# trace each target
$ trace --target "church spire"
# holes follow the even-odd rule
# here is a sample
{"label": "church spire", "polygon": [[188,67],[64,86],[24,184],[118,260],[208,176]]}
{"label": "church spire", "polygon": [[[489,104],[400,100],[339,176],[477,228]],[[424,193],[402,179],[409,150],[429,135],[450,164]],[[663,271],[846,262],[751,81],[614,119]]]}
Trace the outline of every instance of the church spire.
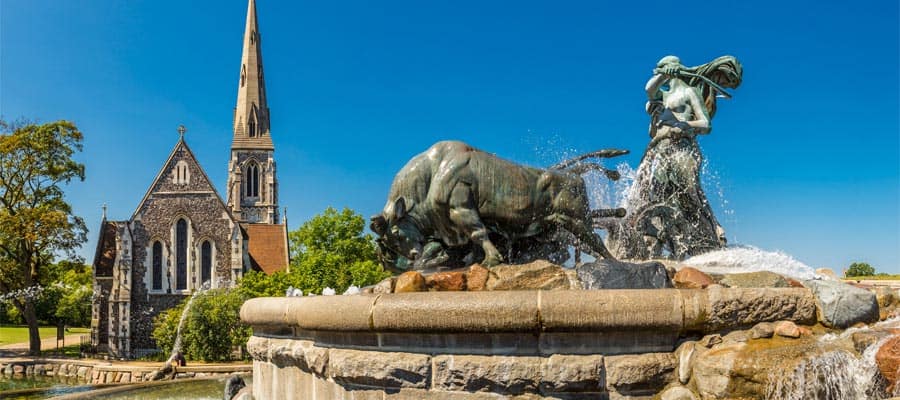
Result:
{"label": "church spire", "polygon": [[239,77],[237,101],[233,118],[233,136],[232,149],[273,149],[269,123],[269,110],[267,106],[261,47],[261,40],[257,21],[255,0],[249,0],[243,44],[240,74]]}

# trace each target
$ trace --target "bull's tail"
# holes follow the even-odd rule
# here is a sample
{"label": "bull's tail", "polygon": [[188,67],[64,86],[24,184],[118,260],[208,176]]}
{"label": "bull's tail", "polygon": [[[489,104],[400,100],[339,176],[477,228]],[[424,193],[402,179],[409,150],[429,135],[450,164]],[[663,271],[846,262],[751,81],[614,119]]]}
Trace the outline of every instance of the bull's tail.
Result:
{"label": "bull's tail", "polygon": [[604,149],[584,154],[568,159],[549,167],[550,170],[563,170],[578,164],[587,159],[594,158],[610,158],[628,154],[629,150],[611,149]]}

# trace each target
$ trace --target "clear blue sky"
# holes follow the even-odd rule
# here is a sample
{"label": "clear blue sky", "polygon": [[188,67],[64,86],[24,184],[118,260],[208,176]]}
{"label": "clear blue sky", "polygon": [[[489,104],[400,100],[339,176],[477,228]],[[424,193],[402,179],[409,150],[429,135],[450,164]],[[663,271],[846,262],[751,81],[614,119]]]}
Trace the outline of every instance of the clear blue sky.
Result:
{"label": "clear blue sky", "polygon": [[[897,1],[660,2],[438,1],[293,1],[257,0],[282,204],[287,207],[292,229],[327,206],[350,207],[368,216],[381,209],[393,176],[410,157],[441,139],[460,139],[504,157],[532,165],[546,165],[569,153],[616,146],[634,151],[624,160],[635,167],[647,142],[644,85],[659,57],[677,54],[686,65],[698,65],[725,53],[737,56],[744,65],[744,81],[731,101],[720,101],[712,134],[700,140],[723,195],[711,199],[732,241],[785,252],[814,267],[827,266],[837,270],[855,260],[869,261],[880,271],[900,273],[900,127]],[[86,182],[70,185],[68,198],[92,230],[83,254],[91,261],[102,202],[108,203],[111,219],[128,219],[176,141],[178,123],[188,126],[187,140],[221,193],[225,183],[246,8],[246,0],[186,1],[161,0],[97,1],[1,0],[0,7],[0,113],[5,119],[74,120],[85,134]]]}

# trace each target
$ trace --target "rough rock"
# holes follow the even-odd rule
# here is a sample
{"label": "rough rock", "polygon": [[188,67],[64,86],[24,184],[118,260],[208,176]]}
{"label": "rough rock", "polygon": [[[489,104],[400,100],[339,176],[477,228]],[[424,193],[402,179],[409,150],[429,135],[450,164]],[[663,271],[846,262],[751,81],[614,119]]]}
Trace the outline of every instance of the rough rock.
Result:
{"label": "rough rock", "polygon": [[769,338],[774,335],[774,324],[767,322],[762,322],[757,324],[752,328],[750,330],[750,336],[752,339]]}
{"label": "rough rock", "polygon": [[673,278],[674,286],[677,288],[690,289],[700,289],[705,288],[711,284],[715,283],[711,277],[705,273],[693,267],[685,267],[676,272]]}
{"label": "rough rock", "polygon": [[821,275],[826,276],[833,279],[838,279],[837,276],[833,270],[829,268],[819,268],[815,270],[815,273]]}
{"label": "rough rock", "polygon": [[377,284],[372,287],[372,294],[387,294],[393,292],[395,283],[397,278],[391,277],[383,280]]}
{"label": "rough rock", "polygon": [[528,392],[536,392],[539,386],[542,366],[541,359],[537,357],[472,356],[468,355],[441,355],[433,357],[433,375],[432,389],[454,391],[461,391],[474,392],[481,391],[505,393],[516,395]]}
{"label": "rough rock", "polygon": [[881,339],[890,333],[871,330],[853,332],[850,336],[850,340],[853,342],[854,348],[857,352],[861,354],[870,346],[876,343]]}
{"label": "rough rock", "polygon": [[679,386],[674,386],[667,389],[660,394],[659,399],[662,400],[698,400],[697,396],[687,388]]}
{"label": "rough rock", "polygon": [[845,328],[859,322],[871,323],[879,319],[879,311],[875,294],[868,291],[845,284],[839,281],[821,280],[807,280],[802,283],[812,291],[815,296],[817,305],[817,314],[820,322],[828,327]]}
{"label": "rough rock", "polygon": [[575,268],[584,289],[640,289],[671,288],[672,286],[664,265],[658,262],[634,263],[603,259],[581,265]]}
{"label": "rough rock", "polygon": [[889,287],[883,286],[873,287],[872,291],[875,293],[877,303],[879,307],[887,307],[892,305],[897,301],[895,293],[893,289]]}
{"label": "rough rock", "polygon": [[816,321],[816,300],[809,291],[801,289],[763,288],[723,289],[709,289],[705,291],[708,301],[705,308],[706,318],[703,326],[709,331],[746,327],[750,327],[759,322],[768,321],[789,320],[799,323],[810,324]]}
{"label": "rough rock", "polygon": [[769,271],[760,271],[756,272],[725,274],[718,282],[728,287],[745,288],[766,288],[770,287],[781,288],[790,286],[786,279],[780,275]]}
{"label": "rough rock", "polygon": [[802,288],[804,288],[803,284],[799,281],[795,279],[790,278],[786,278],[787,284],[788,282],[789,287]]}
{"label": "rough rock", "polygon": [[735,343],[728,345],[724,345],[708,351],[697,356],[693,363],[692,377],[698,392],[702,398],[727,398],[729,394],[729,389],[734,365],[740,350],[747,345],[744,343]]}
{"label": "rough rock", "polygon": [[703,337],[698,343],[702,346],[707,348],[711,348],[723,342],[723,340],[720,334],[711,334]]}
{"label": "rough rock", "polygon": [[427,291],[426,281],[422,274],[416,271],[408,271],[400,275],[396,278],[396,282],[394,286],[394,293],[415,292]]}
{"label": "rough rock", "polygon": [[675,379],[676,360],[672,353],[647,353],[643,354],[614,356],[606,357],[607,387],[609,391],[628,396],[644,396],[658,393],[662,388]]}
{"label": "rough rock", "polygon": [[744,342],[750,340],[751,336],[749,331],[741,330],[737,330],[727,333],[723,338],[723,343],[727,343]]}
{"label": "rough rock", "polygon": [[779,336],[791,338],[796,338],[800,337],[801,333],[799,327],[794,323],[790,321],[781,321],[776,323],[774,329],[774,333]]}
{"label": "rough rock", "polygon": [[887,389],[889,393],[893,392],[894,388],[898,381],[900,369],[900,336],[896,336],[887,340],[880,348],[876,354],[875,359],[880,372],[887,381],[888,385]]}
{"label": "rough rock", "polygon": [[430,290],[441,291],[465,291],[467,287],[466,282],[466,277],[465,273],[458,271],[454,271],[450,272],[437,272],[426,277],[426,284]]}
{"label": "rough rock", "polygon": [[692,364],[696,355],[706,351],[706,347],[700,345],[695,341],[688,341],[681,344],[674,353],[677,364],[676,371],[676,375],[680,383],[687,384],[690,380],[692,368]]}
{"label": "rough rock", "polygon": [[490,273],[488,269],[478,264],[473,264],[469,269],[466,275],[467,287],[468,291],[479,291],[484,290]]}
{"label": "rough rock", "polygon": [[540,388],[543,393],[576,392],[601,392],[605,391],[604,359],[599,355],[566,355],[554,354],[544,360],[541,369],[541,377]]}
{"label": "rough rock", "polygon": [[390,388],[426,388],[431,374],[431,357],[427,355],[410,353],[388,352],[377,353],[364,351],[339,349],[331,349],[329,357],[327,371],[329,378],[342,385]]}
{"label": "rough rock", "polygon": [[490,274],[484,287],[488,290],[545,290],[570,289],[568,278],[563,267],[544,260],[538,260],[527,264],[513,265],[504,264],[490,268]]}

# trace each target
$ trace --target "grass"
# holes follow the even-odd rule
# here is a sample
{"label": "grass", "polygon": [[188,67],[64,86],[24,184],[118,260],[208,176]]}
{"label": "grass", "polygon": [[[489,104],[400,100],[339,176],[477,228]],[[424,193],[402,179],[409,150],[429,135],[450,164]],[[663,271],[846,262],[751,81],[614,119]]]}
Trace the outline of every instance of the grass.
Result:
{"label": "grass", "polygon": [[[29,342],[28,330],[27,326],[0,326],[0,346],[16,343]],[[42,339],[52,339],[56,337],[57,327],[53,326],[38,327]],[[66,335],[86,334],[90,334],[90,328],[81,328],[71,327],[66,331]]]}
{"label": "grass", "polygon": [[59,351],[54,347],[47,349],[42,349],[41,354],[43,356],[63,357],[70,358],[80,358],[80,344],[77,343],[73,345],[68,345],[59,349]]}
{"label": "grass", "polygon": [[900,274],[891,274],[893,275],[883,274],[885,275],[864,276],[846,277],[841,279],[848,280],[900,280]]}

